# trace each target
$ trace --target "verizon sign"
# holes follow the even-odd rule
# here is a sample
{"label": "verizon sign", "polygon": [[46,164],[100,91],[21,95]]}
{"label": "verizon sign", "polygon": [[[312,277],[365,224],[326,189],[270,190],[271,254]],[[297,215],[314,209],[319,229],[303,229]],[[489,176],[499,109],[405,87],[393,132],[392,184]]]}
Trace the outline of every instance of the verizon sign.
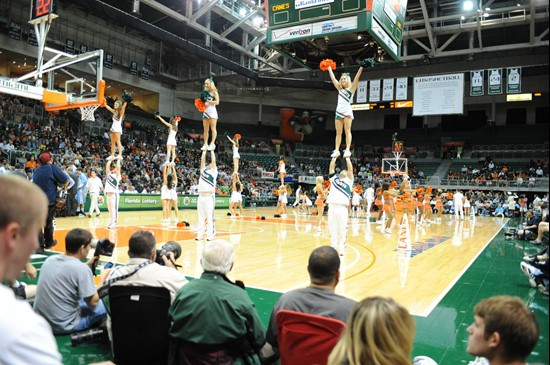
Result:
{"label": "verizon sign", "polygon": [[305,24],[305,25],[289,27],[273,30],[272,35],[272,42],[279,42],[297,38],[308,37],[312,36],[312,24]]}

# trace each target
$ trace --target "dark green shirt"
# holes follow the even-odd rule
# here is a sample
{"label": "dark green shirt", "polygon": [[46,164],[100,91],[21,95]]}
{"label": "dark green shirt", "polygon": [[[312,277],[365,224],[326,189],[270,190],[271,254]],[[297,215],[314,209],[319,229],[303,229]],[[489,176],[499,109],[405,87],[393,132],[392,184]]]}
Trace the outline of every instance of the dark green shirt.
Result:
{"label": "dark green shirt", "polygon": [[[213,345],[229,343],[240,339],[251,348],[258,350],[265,344],[265,330],[254,304],[245,290],[224,280],[220,274],[206,272],[201,275],[200,279],[192,280],[181,289],[171,307],[169,313],[173,324],[169,334],[173,338],[192,343]],[[252,352],[247,355],[249,363],[259,363],[259,359]]]}

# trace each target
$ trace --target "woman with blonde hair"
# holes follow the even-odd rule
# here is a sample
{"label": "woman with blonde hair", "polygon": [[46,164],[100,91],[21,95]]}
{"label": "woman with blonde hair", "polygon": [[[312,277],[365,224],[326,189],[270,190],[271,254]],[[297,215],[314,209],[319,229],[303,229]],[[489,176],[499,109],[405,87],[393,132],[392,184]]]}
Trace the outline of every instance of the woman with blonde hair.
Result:
{"label": "woman with blonde hair", "polygon": [[[413,318],[405,308],[390,298],[376,297],[371,297],[365,299],[357,304],[350,315],[346,328],[339,341],[332,351],[328,359],[328,365],[412,365],[411,355],[415,333],[415,322]],[[413,362],[417,364],[434,364],[432,359],[424,357],[420,357]]]}
{"label": "woman with blonde hair", "polygon": [[[203,151],[207,150],[212,151],[215,149],[215,142],[217,135],[217,130],[216,128],[218,117],[216,106],[219,105],[219,95],[213,79],[210,78],[205,80],[204,84],[204,88],[209,94],[204,103],[206,104],[206,108],[203,113],[204,144],[201,149]],[[209,134],[210,136],[210,129],[212,132],[211,144],[208,144]]]}

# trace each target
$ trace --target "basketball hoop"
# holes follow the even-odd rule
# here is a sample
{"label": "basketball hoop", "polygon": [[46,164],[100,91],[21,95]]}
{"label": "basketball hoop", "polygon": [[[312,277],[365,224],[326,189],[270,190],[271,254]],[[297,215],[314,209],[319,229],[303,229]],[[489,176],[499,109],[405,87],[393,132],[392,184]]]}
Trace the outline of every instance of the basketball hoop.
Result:
{"label": "basketball hoop", "polygon": [[95,122],[95,118],[94,113],[96,109],[101,105],[97,104],[96,105],[82,106],[79,107],[81,114],[81,119],[82,121],[86,121]]}

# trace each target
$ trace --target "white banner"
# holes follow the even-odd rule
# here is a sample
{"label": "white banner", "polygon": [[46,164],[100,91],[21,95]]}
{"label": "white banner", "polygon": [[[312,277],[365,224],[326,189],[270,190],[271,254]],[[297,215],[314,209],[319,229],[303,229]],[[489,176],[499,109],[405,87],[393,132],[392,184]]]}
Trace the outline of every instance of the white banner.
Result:
{"label": "white banner", "polygon": [[397,78],[396,81],[396,95],[395,100],[407,100],[408,86],[408,79],[409,78],[406,77],[402,78]]}
{"label": "white banner", "polygon": [[383,82],[383,89],[382,100],[385,101],[392,101],[393,99],[394,83],[394,79],[384,79]]}
{"label": "white banner", "polygon": [[380,101],[380,80],[371,80],[370,83],[369,98],[369,102],[376,102]]}
{"label": "white banner", "polygon": [[318,36],[331,33],[349,31],[357,29],[357,16],[350,17],[318,22],[286,27],[278,29],[273,29],[271,33],[271,40],[273,44],[284,42],[293,39],[311,38],[314,36]]}
{"label": "white banner", "polygon": [[450,114],[463,114],[464,82],[464,73],[437,75],[431,76],[415,77],[413,83],[413,116],[431,115]]}
{"label": "white banner", "polygon": [[314,176],[299,176],[298,178],[298,182],[301,183],[311,184],[315,184],[317,182],[315,181],[316,177]]}
{"label": "white banner", "polygon": [[275,176],[274,172],[264,171],[262,171],[261,174],[261,178],[274,178]]}
{"label": "white banner", "polygon": [[331,3],[335,1],[333,0],[295,0],[295,9],[299,9],[304,8],[316,6]]}
{"label": "white banner", "polygon": [[367,87],[368,81],[359,81],[357,89],[356,98],[356,102],[359,103],[365,103],[367,100]]}

